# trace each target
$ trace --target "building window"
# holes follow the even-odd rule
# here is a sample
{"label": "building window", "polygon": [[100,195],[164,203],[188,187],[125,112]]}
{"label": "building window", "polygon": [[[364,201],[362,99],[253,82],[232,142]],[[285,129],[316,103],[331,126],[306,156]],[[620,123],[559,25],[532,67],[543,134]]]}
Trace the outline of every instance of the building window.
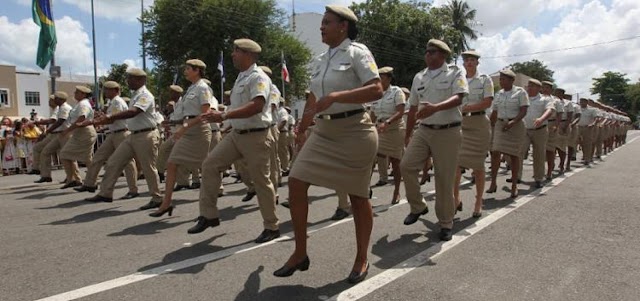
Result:
{"label": "building window", "polygon": [[9,90],[5,89],[0,89],[0,107],[10,107],[9,94]]}
{"label": "building window", "polygon": [[25,104],[28,106],[40,106],[40,96],[39,92],[27,91],[25,93]]}

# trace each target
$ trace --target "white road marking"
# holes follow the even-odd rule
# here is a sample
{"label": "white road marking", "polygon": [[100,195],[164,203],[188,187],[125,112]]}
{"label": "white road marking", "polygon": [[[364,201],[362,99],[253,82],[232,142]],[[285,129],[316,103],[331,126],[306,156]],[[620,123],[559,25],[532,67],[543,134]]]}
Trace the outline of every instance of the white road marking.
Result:
{"label": "white road marking", "polygon": [[[563,176],[558,177],[554,179],[541,190],[536,190],[529,194],[516,199],[513,203],[506,207],[500,209],[486,217],[481,219],[474,224],[464,228],[463,234],[456,234],[451,241],[435,243],[424,251],[362,282],[357,285],[334,296],[328,300],[341,301],[347,301],[358,300],[398,279],[416,269],[423,266],[485,228],[539,196],[544,194],[555,187],[562,182],[572,176],[587,169],[584,167],[580,167],[568,172]],[[636,137],[623,146],[629,145],[640,137]],[[622,148],[621,147],[612,151],[609,155]],[[609,157],[606,154],[603,158]]]}

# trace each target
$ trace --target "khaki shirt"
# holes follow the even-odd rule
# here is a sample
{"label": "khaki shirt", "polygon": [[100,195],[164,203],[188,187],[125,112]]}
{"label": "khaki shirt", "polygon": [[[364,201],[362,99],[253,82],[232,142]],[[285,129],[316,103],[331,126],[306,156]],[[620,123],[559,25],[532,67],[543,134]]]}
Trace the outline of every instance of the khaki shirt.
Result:
{"label": "khaki shirt", "polygon": [[278,105],[281,97],[281,93],[276,85],[272,83],[270,87],[271,87],[269,95],[269,104],[275,104],[277,107]]}
{"label": "khaki shirt", "polygon": [[466,78],[469,88],[469,94],[463,98],[463,105],[470,105],[479,103],[486,98],[489,97],[493,98],[494,94],[494,89],[492,80],[488,75],[480,74],[476,73],[473,78]]}
{"label": "khaki shirt", "polygon": [[65,121],[70,125],[76,123],[80,116],[84,116],[86,120],[93,120],[94,113],[89,100],[85,98],[77,103],[74,107],[69,113],[69,118]]}
{"label": "khaki shirt", "polygon": [[[557,113],[563,113],[562,115],[564,115],[564,104],[563,104],[562,100],[555,96],[550,95],[550,96],[553,100],[553,102],[554,108]],[[555,120],[556,118],[556,116],[554,116],[549,119],[551,120]],[[566,118],[565,116],[564,118]]]}
{"label": "khaki shirt", "polygon": [[174,111],[169,116],[170,120],[175,121],[179,121],[183,120],[185,115],[184,114],[183,97],[181,97],[175,102],[174,107]]}
{"label": "khaki shirt", "polygon": [[[379,79],[378,68],[374,59],[368,48],[364,45],[359,43],[353,42],[349,39],[345,39],[339,46],[322,54],[312,62],[312,69],[310,84],[310,90],[318,100],[332,92],[350,90],[364,86],[364,84],[374,79]],[[319,114],[333,114],[365,108],[364,104],[342,103],[333,103],[329,108]]]}
{"label": "khaki shirt", "polygon": [[[553,103],[551,98],[540,94],[529,98],[530,105],[527,109],[527,113],[524,118],[525,125],[527,129],[535,129],[534,124],[535,120],[543,116],[545,112],[549,109],[555,110]],[[545,120],[540,126],[547,125],[549,121]]]}
{"label": "khaki shirt", "polygon": [[[426,69],[416,74],[413,80],[409,101],[411,106],[417,106],[421,103],[427,102],[433,104],[438,104],[457,94],[463,94],[463,97],[469,93],[467,82],[459,68],[454,66],[444,65],[438,69],[432,70]],[[437,112],[430,116],[421,120],[419,123],[433,125],[442,125],[457,122],[461,122],[462,116],[459,106],[450,109]]]}
{"label": "khaki shirt", "polygon": [[579,126],[587,126],[594,122],[596,117],[597,117],[597,112],[595,108],[586,106],[588,107],[584,108],[581,108],[581,114],[580,119],[578,123]]}
{"label": "khaki shirt", "polygon": [[277,121],[278,125],[283,121],[285,121],[284,131],[288,129],[288,120],[289,115],[285,108],[283,107],[279,107],[277,113]]}
{"label": "khaki shirt", "polygon": [[382,98],[376,102],[376,104],[371,107],[376,117],[380,120],[386,121],[397,112],[397,106],[405,104],[405,96],[401,89],[397,86],[392,85],[385,91]]}
{"label": "khaki shirt", "polygon": [[155,98],[146,87],[147,86],[143,86],[137,90],[133,92],[131,100],[131,106],[137,108],[143,111],[127,121],[129,130],[134,131],[157,127],[157,122],[155,114]]}
{"label": "khaki shirt", "polygon": [[201,78],[199,81],[190,85],[182,98],[182,111],[183,117],[192,116],[197,116],[202,114],[202,106],[208,104],[211,108],[215,110],[217,108],[218,102],[216,98],[212,94],[212,90]]}
{"label": "khaki shirt", "polygon": [[[128,106],[124,100],[119,96],[117,96],[110,100],[109,105],[106,111],[108,115],[111,115],[128,110]],[[123,119],[117,120],[110,124],[108,126],[109,131],[112,132],[128,128],[127,127],[127,121]]]}
{"label": "khaki shirt", "polygon": [[517,86],[513,86],[510,91],[500,90],[496,95],[494,100],[492,104],[492,109],[497,112],[498,119],[512,119],[516,117],[520,111],[520,108],[523,107],[529,106],[529,100],[528,95],[525,90],[521,87]]}
{"label": "khaki shirt", "polygon": [[57,119],[58,111],[59,113],[60,107],[58,106],[56,106],[51,113],[51,114],[49,118],[50,119]]}
{"label": "khaki shirt", "polygon": [[574,115],[573,113],[573,117],[574,121],[581,113],[581,109],[582,110],[579,104],[573,103],[572,102],[573,109]]}
{"label": "khaki shirt", "polygon": [[563,106],[563,111],[561,119],[562,121],[566,121],[568,117],[568,113],[574,113],[575,109],[574,111],[573,103],[571,101],[563,99],[559,100],[562,102]]}
{"label": "khaki shirt", "polygon": [[71,123],[67,122],[72,108],[69,104],[65,102],[60,106],[58,106],[58,111],[56,119],[58,120],[60,119],[64,119],[65,121],[58,127],[52,132],[54,133],[58,133],[63,131],[69,127]]}
{"label": "khaki shirt", "polygon": [[240,73],[232,89],[230,108],[231,110],[239,108],[247,104],[257,97],[263,97],[265,101],[262,112],[248,118],[238,119],[231,119],[231,126],[237,130],[242,130],[258,128],[266,128],[270,126],[272,121],[271,110],[269,101],[271,82],[270,77],[254,64],[248,69]]}

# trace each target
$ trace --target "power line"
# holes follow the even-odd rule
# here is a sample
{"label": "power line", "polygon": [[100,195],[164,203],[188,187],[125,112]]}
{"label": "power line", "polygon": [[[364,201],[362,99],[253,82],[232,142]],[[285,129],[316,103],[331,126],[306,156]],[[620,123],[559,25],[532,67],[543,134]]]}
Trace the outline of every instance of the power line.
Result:
{"label": "power line", "polygon": [[640,35],[623,38],[602,42],[578,46],[568,47],[549,50],[540,51],[528,53],[515,54],[502,56],[484,57],[482,59],[493,59],[502,58],[517,57],[533,55],[549,53],[565,51],[571,50],[591,47],[596,46],[609,44],[624,41],[640,38]]}

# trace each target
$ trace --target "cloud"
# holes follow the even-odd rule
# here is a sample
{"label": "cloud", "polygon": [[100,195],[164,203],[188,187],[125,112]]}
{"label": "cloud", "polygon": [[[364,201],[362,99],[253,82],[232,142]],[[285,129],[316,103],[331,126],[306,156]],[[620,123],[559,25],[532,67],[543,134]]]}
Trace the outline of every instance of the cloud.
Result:
{"label": "cloud", "polygon": [[[108,19],[109,20],[122,20],[128,22],[138,22],[137,18],[139,18],[141,11],[140,0],[109,0],[107,1],[94,1],[94,11],[96,16]],[[91,13],[91,1],[85,0],[59,0],[66,4],[78,7],[82,11],[89,14]],[[145,9],[151,6],[154,2],[154,0],[144,0]]]}
{"label": "cloud", "polygon": [[[522,27],[518,27],[506,34],[499,33],[481,37],[470,44],[481,52],[485,58],[481,60],[481,72],[492,73],[512,63],[537,59],[542,61],[555,71],[554,77],[559,85],[565,88],[571,93],[581,93],[581,95],[590,95],[589,90],[592,84],[592,78],[601,76],[605,71],[614,71],[628,74],[628,78],[635,82],[640,76],[640,62],[636,59],[637,51],[640,47],[640,38],[590,47],[518,57],[490,58],[594,44],[638,35],[637,28],[640,28],[640,3],[634,0],[612,0],[609,7],[601,0],[595,0],[570,10],[563,19],[544,34],[536,34],[533,30]],[[564,1],[568,6],[572,1]]]}

